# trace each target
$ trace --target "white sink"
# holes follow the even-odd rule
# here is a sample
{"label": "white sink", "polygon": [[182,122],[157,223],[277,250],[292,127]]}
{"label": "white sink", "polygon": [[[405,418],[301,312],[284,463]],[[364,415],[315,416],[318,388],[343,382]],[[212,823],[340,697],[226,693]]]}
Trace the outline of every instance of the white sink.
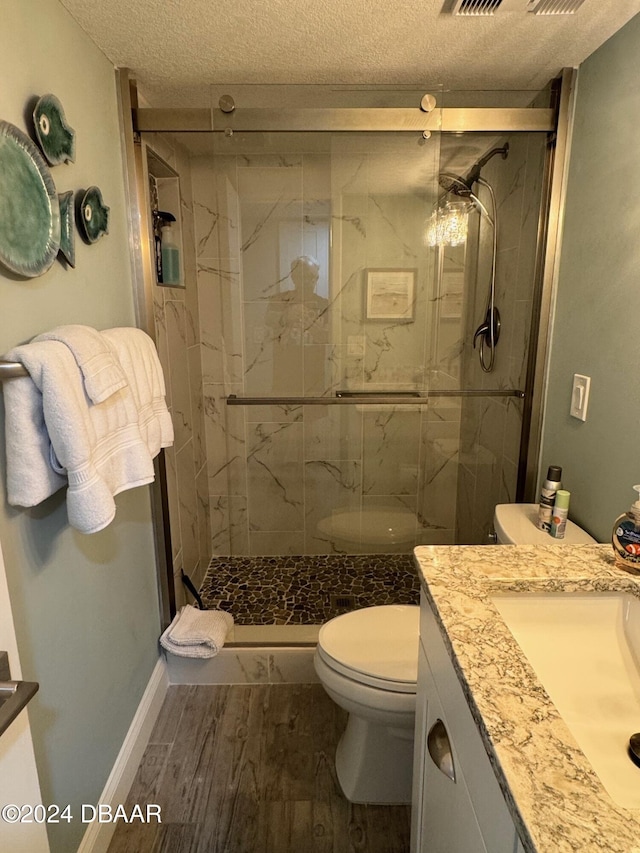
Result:
{"label": "white sink", "polygon": [[640,731],[640,600],[630,593],[510,593],[492,596],[492,601],[532,666],[540,681],[610,796],[621,808],[640,808],[640,768],[631,762],[626,751],[630,735]]}

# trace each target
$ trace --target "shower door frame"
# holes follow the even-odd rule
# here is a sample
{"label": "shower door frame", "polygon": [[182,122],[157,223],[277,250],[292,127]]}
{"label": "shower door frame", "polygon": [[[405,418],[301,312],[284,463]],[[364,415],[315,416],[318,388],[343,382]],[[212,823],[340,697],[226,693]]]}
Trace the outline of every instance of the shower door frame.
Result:
{"label": "shower door frame", "polygon": [[[551,314],[557,278],[570,135],[577,70],[567,69],[551,84],[556,106],[549,108],[459,108],[435,107],[428,111],[418,108],[311,108],[289,109],[239,108],[230,113],[219,109],[161,109],[138,106],[136,85],[127,68],[116,70],[121,112],[122,146],[128,204],[132,266],[138,325],[154,337],[152,302],[153,272],[143,176],[141,133],[166,132],[256,133],[265,132],[392,132],[421,133],[427,138],[433,132],[461,134],[467,132],[547,132],[548,145],[538,230],[538,247],[534,277],[534,306],[532,329],[536,345],[530,347],[527,370],[516,501],[533,501],[537,486]],[[175,612],[175,600],[171,600],[173,577],[165,475],[160,471],[153,489],[154,519],[161,608],[164,624]],[[231,405],[254,404],[254,401],[228,400]],[[345,402],[339,398],[332,398],[333,402]],[[507,392],[520,397],[522,392]]]}

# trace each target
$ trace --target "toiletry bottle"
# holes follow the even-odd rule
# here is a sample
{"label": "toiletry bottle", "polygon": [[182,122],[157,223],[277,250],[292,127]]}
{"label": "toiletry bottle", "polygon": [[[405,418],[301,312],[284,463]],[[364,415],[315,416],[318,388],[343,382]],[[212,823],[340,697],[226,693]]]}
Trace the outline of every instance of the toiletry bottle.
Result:
{"label": "toiletry bottle", "polygon": [[561,478],[562,474],[562,469],[560,466],[549,466],[547,476],[542,486],[539,502],[538,521],[537,525],[539,529],[549,532],[551,527],[551,521],[556,492],[562,488]]}
{"label": "toiletry bottle", "polygon": [[638,498],[626,513],[620,516],[614,523],[612,537],[612,544],[614,551],[616,564],[622,568],[635,573],[640,573],[640,484],[633,487],[638,493]]}
{"label": "toiletry bottle", "polygon": [[565,535],[568,513],[570,497],[570,492],[566,490],[560,489],[556,493],[552,516],[550,531],[551,536],[557,539],[563,539]]}
{"label": "toiletry bottle", "polygon": [[156,277],[157,284],[163,284],[162,267],[162,257],[161,232],[162,218],[159,211],[155,209],[152,211],[153,225],[154,253],[154,258]]}
{"label": "toiletry bottle", "polygon": [[162,225],[161,251],[162,255],[162,280],[164,285],[176,285],[180,284],[180,254],[174,229],[174,222],[169,221]]}

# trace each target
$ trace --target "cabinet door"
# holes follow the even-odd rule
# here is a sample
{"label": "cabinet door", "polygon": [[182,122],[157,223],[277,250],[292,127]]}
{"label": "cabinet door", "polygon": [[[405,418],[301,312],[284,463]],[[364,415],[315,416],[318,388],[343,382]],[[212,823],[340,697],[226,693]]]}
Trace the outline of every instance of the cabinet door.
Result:
{"label": "cabinet door", "polygon": [[[446,719],[421,645],[419,654],[425,658],[422,662],[420,690],[426,692],[426,749],[424,757],[422,800],[421,799],[419,838],[415,853],[487,853],[454,745],[437,736],[447,729]],[[449,769],[452,765],[456,779],[451,779],[441,768]]]}

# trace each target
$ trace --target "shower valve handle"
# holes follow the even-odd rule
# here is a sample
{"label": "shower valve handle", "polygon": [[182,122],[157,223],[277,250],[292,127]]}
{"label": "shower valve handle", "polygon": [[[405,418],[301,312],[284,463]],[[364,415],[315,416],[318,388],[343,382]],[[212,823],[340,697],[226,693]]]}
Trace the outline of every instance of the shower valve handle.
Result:
{"label": "shower valve handle", "polygon": [[476,346],[476,341],[478,337],[482,338],[484,343],[490,347],[494,346],[498,342],[500,333],[501,323],[498,309],[494,306],[493,312],[489,309],[484,321],[477,329],[474,335],[473,342],[474,350]]}
{"label": "shower valve handle", "polygon": [[479,326],[474,335],[473,342],[473,348],[476,349],[476,341],[478,337],[483,338],[489,336],[489,323],[484,323]]}
{"label": "shower valve handle", "polygon": [[[480,337],[479,357],[482,370],[487,373],[493,370],[495,355],[495,348],[498,342],[500,331],[500,315],[498,309],[490,306],[487,311],[484,323],[476,330],[473,341],[474,349],[476,345],[476,339]],[[485,352],[485,346],[489,349],[489,354],[487,358]]]}

